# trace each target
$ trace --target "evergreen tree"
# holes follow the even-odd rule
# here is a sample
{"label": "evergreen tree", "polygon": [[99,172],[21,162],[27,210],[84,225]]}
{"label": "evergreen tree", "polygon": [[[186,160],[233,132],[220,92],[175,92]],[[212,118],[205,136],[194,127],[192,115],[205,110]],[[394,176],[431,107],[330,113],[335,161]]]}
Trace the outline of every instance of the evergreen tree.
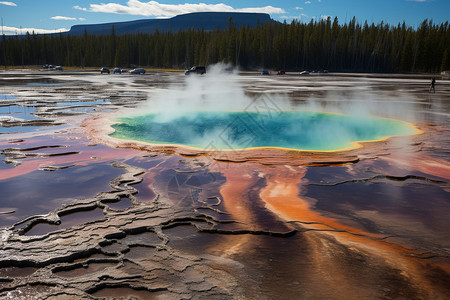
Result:
{"label": "evergreen tree", "polygon": [[193,29],[163,32],[157,31],[152,34],[130,34],[118,35],[112,25],[110,35],[89,35],[86,31],[80,36],[72,36],[67,34],[39,35],[28,33],[24,36],[3,36],[0,41],[2,65],[13,65],[30,64],[39,65],[47,63],[77,66],[143,66],[175,68],[189,67],[194,64],[212,64],[218,62],[225,62],[238,65],[243,68],[256,68],[260,67],[292,70],[315,69],[326,68],[333,71],[396,72],[436,72],[450,69],[450,28],[448,22],[438,25],[425,19],[416,30],[404,23],[391,26],[382,22],[378,24],[358,23],[354,17],[348,24],[339,24],[338,18],[303,23],[295,20],[290,23],[269,22],[253,28],[246,26],[237,28],[230,17],[228,26],[211,31]]}

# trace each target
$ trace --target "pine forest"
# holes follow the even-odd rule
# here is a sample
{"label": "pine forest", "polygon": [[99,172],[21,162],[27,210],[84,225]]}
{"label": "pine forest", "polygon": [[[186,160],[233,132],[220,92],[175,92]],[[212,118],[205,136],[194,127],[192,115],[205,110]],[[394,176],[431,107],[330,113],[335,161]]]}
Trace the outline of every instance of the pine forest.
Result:
{"label": "pine forest", "polygon": [[243,69],[255,69],[266,68],[289,71],[314,70],[326,69],[331,71],[354,72],[419,72],[434,73],[450,69],[450,27],[448,23],[436,24],[429,20],[424,20],[417,29],[403,23],[393,26],[383,23],[377,24],[365,22],[361,24],[354,18],[348,23],[340,24],[337,18],[333,20],[329,19],[304,23],[295,20],[291,23],[268,22],[253,28],[246,27],[236,28],[231,18],[226,27],[210,31],[192,29],[144,34],[116,34],[113,25],[109,35],[91,35],[86,32],[82,35],[75,36],[64,33],[49,35],[38,35],[31,33],[21,36],[2,36],[0,49],[2,53],[0,60],[2,66],[40,65],[48,63],[65,66],[84,67],[124,67],[137,66],[153,68],[185,68],[195,65],[206,65],[222,62],[238,66]]}

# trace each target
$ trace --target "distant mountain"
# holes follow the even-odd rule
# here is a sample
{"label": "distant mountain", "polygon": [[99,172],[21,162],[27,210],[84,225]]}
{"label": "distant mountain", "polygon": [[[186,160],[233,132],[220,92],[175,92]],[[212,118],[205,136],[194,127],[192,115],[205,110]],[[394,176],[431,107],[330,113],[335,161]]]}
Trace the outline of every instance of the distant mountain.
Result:
{"label": "distant mountain", "polygon": [[273,22],[269,14],[259,13],[247,13],[225,12],[199,12],[180,15],[167,19],[147,19],[132,21],[100,24],[78,25],[72,26],[68,33],[72,35],[82,35],[86,29],[88,34],[102,35],[103,34],[110,34],[113,25],[116,34],[139,33],[154,33],[157,29],[161,32],[165,32],[171,30],[176,33],[178,30],[197,29],[202,29],[209,31],[228,26],[230,16],[233,22],[238,28],[247,25],[250,27],[255,27],[259,24],[263,24],[267,22]]}

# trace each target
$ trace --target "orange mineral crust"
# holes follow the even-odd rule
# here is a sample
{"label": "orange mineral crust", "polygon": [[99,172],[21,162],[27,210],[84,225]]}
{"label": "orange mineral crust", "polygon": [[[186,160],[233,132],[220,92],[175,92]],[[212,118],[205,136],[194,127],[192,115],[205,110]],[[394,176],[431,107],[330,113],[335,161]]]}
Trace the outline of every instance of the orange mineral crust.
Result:
{"label": "orange mineral crust", "polygon": [[[343,263],[338,261],[340,254],[334,253],[335,243],[345,246],[354,255],[367,255],[391,268],[399,270],[413,282],[422,286],[433,286],[428,276],[436,276],[426,271],[430,264],[421,258],[425,255],[406,246],[391,242],[386,236],[369,232],[343,224],[314,210],[310,203],[301,197],[301,184],[306,172],[307,167],[277,166],[264,166],[253,164],[233,164],[223,169],[223,173],[226,178],[226,182],[221,189],[225,207],[235,220],[251,226],[251,228],[257,229],[260,225],[255,222],[254,213],[250,207],[249,201],[262,201],[268,210],[304,234],[309,244],[316,271],[332,277],[329,283],[335,291],[345,286],[352,289],[352,284],[348,280],[347,275],[336,266]],[[251,238],[238,237],[222,244],[219,248],[226,248],[225,256],[250,251],[250,247],[255,247],[254,242]],[[250,199],[248,191],[255,187],[255,180],[265,178],[265,185],[261,188],[259,193],[260,199]],[[448,272],[448,265],[434,265],[435,270],[442,270],[439,272]],[[362,296],[367,297],[368,295],[359,290]],[[434,296],[441,295],[437,290]]]}
{"label": "orange mineral crust", "polygon": [[381,159],[386,161],[390,164],[397,166],[406,170],[417,170],[423,173],[428,174],[449,180],[450,180],[450,162],[442,159],[436,158],[423,154],[419,154],[415,153],[409,154],[401,153],[403,154],[395,153],[384,157],[381,157]]}

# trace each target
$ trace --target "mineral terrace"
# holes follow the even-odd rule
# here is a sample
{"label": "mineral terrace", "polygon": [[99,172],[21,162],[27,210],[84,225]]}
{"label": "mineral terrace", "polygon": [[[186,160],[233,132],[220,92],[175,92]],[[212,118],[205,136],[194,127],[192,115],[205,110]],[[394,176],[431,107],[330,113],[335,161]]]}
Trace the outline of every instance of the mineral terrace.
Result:
{"label": "mineral terrace", "polygon": [[366,113],[412,122],[422,134],[394,137],[345,151],[318,152],[263,148],[250,150],[195,149],[176,145],[163,146],[115,139],[109,136],[114,117],[143,106],[151,110],[153,99],[173,89],[184,91],[187,79],[182,73],[153,71],[141,76],[107,75],[85,71],[18,71],[0,71],[0,298],[5,299],[288,299],[450,299],[450,81],[438,78],[435,93],[428,93],[429,77],[352,74],[332,74],[261,76],[255,73],[234,74],[242,94],[249,102],[242,103],[242,110],[251,106],[265,118],[284,109],[308,109],[346,113]]}

